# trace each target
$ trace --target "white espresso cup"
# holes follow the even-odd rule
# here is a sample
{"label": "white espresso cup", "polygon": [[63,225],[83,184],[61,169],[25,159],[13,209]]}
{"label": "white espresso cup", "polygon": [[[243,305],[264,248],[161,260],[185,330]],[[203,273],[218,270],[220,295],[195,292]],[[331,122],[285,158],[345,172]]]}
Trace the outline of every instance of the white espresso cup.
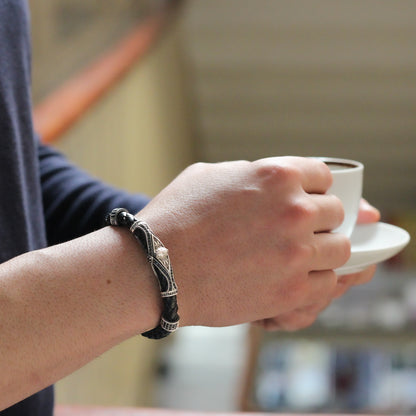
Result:
{"label": "white espresso cup", "polygon": [[364,167],[362,163],[353,160],[327,157],[319,157],[330,169],[333,177],[333,183],[327,193],[336,195],[341,200],[344,210],[344,222],[333,232],[338,232],[350,237],[355,227],[358,215],[360,200],[362,195]]}

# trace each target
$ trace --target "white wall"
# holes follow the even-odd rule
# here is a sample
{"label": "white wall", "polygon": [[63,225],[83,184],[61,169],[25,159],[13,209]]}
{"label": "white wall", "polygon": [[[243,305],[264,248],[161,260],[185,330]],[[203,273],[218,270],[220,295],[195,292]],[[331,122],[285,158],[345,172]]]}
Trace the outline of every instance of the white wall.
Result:
{"label": "white wall", "polygon": [[409,0],[189,0],[185,23],[188,49],[194,70],[199,114],[199,135],[200,157],[212,161],[240,158],[252,159],[270,155],[294,154],[305,155],[331,155],[360,159],[366,164],[365,195],[385,212],[416,208],[416,1]]}

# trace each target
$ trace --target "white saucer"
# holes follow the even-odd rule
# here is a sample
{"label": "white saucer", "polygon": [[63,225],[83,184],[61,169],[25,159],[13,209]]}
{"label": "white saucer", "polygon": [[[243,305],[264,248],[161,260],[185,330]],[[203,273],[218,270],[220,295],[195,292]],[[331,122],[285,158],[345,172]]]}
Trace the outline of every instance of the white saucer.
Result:
{"label": "white saucer", "polygon": [[367,266],[384,261],[392,257],[398,253],[407,245],[410,240],[410,236],[408,232],[401,228],[385,223],[380,222],[372,224],[365,224],[356,226],[351,237],[351,257],[345,265],[335,270],[338,276],[358,272],[364,270]]}

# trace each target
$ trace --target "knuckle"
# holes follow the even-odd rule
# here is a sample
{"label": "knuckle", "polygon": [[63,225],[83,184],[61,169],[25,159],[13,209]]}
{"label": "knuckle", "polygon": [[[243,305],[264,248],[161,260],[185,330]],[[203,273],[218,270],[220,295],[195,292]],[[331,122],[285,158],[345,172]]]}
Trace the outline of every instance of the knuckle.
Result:
{"label": "knuckle", "polygon": [[309,264],[311,260],[315,259],[318,257],[319,253],[319,249],[317,245],[313,243],[309,243],[311,244],[304,245],[302,248],[303,254],[303,258],[305,262],[305,263]]}
{"label": "knuckle", "polygon": [[297,251],[298,259],[300,265],[306,268],[310,264],[311,260],[316,258],[318,254],[318,246],[312,243],[307,243],[309,244],[304,244],[299,246]]}
{"label": "knuckle", "polygon": [[194,163],[185,168],[184,172],[188,172],[192,174],[199,172],[203,172],[204,171],[208,168],[209,164],[204,162],[198,162]]}
{"label": "knuckle", "polygon": [[295,270],[295,281],[297,281],[302,274],[303,269],[306,273],[306,266],[309,262],[310,258],[314,255],[314,246],[307,244],[301,244],[293,244],[288,247],[285,252],[285,256],[287,265],[290,270]]}
{"label": "knuckle", "polygon": [[299,178],[300,172],[296,166],[288,164],[264,163],[259,163],[257,169],[257,174],[259,178],[263,181],[272,185],[278,185],[282,186]]}
{"label": "knuckle", "polygon": [[286,210],[285,220],[291,225],[294,226],[304,227],[307,224],[312,222],[314,218],[318,215],[318,206],[311,201],[306,198],[296,198],[289,204]]}

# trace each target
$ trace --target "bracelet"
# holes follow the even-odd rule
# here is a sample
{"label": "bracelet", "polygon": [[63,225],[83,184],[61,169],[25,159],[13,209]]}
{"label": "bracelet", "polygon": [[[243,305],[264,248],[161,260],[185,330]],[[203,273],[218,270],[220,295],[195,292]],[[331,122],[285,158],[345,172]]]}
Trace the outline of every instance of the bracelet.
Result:
{"label": "bracelet", "polygon": [[142,333],[143,336],[153,339],[159,339],[167,336],[178,329],[179,325],[179,319],[177,301],[177,286],[174,279],[174,276],[167,249],[151,230],[149,226],[143,221],[138,219],[130,213],[125,208],[115,208],[106,217],[105,221],[107,225],[128,227],[136,239],[140,242],[147,254],[147,259],[151,266],[154,273],[158,280],[164,308],[162,314],[159,325],[153,329]]}

